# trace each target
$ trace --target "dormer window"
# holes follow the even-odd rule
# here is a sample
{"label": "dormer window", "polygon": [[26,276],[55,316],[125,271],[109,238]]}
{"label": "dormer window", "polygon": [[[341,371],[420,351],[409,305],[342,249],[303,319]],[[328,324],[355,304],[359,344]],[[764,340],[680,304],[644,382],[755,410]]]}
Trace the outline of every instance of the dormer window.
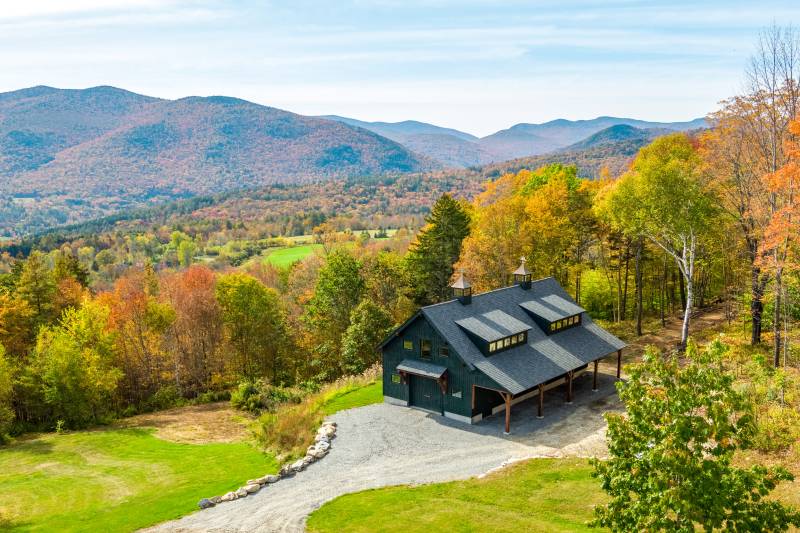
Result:
{"label": "dormer window", "polygon": [[555,333],[569,328],[580,324],[581,320],[581,315],[576,315],[555,321],[550,323],[549,328],[549,333]]}
{"label": "dormer window", "polygon": [[531,329],[529,325],[498,309],[456,321],[456,323],[486,356],[521,345],[527,342],[527,333]]}
{"label": "dormer window", "polygon": [[558,295],[550,294],[520,303],[520,307],[526,311],[530,317],[534,319],[543,331],[548,334],[553,334],[581,324],[581,317],[584,309],[573,302],[569,301]]}
{"label": "dormer window", "polygon": [[494,342],[489,342],[488,353],[493,354],[503,350],[523,344],[527,343],[527,332],[517,334],[507,337]]}

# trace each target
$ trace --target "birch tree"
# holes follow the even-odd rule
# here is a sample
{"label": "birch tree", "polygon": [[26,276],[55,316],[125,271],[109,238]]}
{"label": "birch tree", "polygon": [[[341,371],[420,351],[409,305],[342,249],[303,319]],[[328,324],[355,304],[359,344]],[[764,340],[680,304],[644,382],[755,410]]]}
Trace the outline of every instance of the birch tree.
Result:
{"label": "birch tree", "polygon": [[716,215],[713,199],[702,186],[700,178],[700,159],[689,138],[683,134],[674,134],[658,138],[648,146],[641,149],[632,166],[631,171],[622,176],[605,194],[603,211],[622,229],[629,235],[642,235],[663,250],[674,260],[684,279],[686,297],[681,335],[681,347],[685,348],[688,337],[692,310],[694,303],[695,269],[699,248]]}

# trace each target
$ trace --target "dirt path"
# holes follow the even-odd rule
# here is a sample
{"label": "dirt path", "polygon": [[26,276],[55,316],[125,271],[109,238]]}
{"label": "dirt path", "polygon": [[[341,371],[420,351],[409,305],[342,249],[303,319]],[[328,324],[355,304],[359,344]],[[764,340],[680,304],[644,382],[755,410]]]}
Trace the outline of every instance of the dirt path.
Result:
{"label": "dirt path", "polygon": [[[654,333],[644,335],[629,343],[623,354],[626,359],[631,359],[642,354],[648,345],[654,345],[661,349],[673,349],[680,343],[682,323],[682,316],[674,316],[666,319],[666,325]],[[696,311],[692,318],[690,325],[690,334],[713,328],[717,328],[727,323],[724,308],[720,305],[706,308]]]}

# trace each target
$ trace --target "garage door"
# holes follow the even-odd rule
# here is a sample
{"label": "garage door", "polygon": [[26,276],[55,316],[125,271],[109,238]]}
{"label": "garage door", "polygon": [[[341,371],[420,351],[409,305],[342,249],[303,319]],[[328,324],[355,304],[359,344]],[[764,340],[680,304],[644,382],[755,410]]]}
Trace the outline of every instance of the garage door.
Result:
{"label": "garage door", "polygon": [[436,380],[413,375],[408,378],[410,378],[409,388],[410,396],[410,404],[414,406],[440,413],[442,412],[442,395],[440,387]]}

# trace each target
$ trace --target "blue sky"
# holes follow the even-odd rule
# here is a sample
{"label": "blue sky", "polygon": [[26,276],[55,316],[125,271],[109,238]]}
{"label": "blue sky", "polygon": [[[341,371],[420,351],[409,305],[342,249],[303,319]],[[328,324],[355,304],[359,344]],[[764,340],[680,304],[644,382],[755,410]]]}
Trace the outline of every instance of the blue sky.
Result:
{"label": "blue sky", "polygon": [[519,123],[613,115],[655,120],[685,120],[706,114],[721,99],[740,91],[745,67],[760,28],[774,22],[800,24],[800,2],[672,1],[613,1],[581,2],[458,0],[211,1],[193,0],[4,0],[0,13],[0,92],[40,84],[71,88],[108,84],[160,97],[225,94],[305,114],[337,114],[368,120],[422,120],[482,135]]}

